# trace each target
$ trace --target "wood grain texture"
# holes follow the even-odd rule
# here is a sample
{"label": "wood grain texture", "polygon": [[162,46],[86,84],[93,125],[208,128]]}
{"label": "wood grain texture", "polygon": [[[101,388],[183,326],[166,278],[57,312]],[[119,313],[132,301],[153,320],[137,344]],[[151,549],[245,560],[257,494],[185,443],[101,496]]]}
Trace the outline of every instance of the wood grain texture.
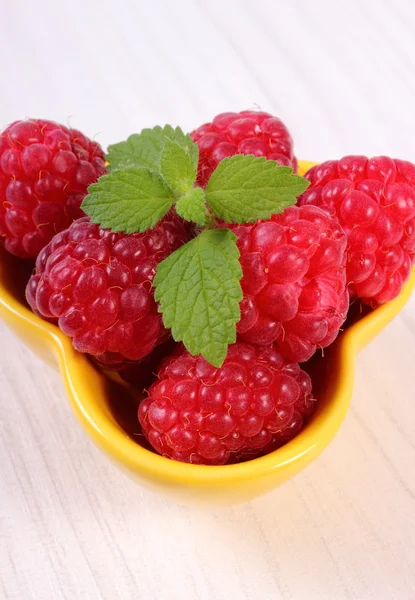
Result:
{"label": "wood grain texture", "polygon": [[[415,303],[414,299],[403,312],[359,357],[352,407],[342,429],[327,451],[298,477],[270,495],[243,506],[208,512],[177,506],[140,489],[118,472],[88,440],[69,409],[59,376],[44,365],[0,324],[0,598],[19,600],[95,599],[220,600],[290,599],[299,600],[413,600],[415,593],[415,420],[413,373],[415,361]],[[314,160],[339,157],[347,153],[386,154],[414,160],[415,10],[412,0],[368,1],[200,0],[135,2],[126,0],[72,0],[68,2],[15,0],[1,3],[0,42],[1,70],[0,125],[28,115],[67,121],[106,144],[153,123],[171,122],[190,129],[224,110],[237,110],[258,105],[282,117],[295,135],[297,156]]]}

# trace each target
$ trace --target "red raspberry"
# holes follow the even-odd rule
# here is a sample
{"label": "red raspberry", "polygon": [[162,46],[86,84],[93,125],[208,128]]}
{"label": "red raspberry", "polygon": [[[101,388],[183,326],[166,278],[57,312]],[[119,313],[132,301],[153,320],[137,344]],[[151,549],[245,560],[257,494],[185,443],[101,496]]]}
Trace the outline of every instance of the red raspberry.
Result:
{"label": "red raspberry", "polygon": [[253,155],[258,157],[263,156],[276,161],[281,165],[292,166],[296,171],[297,163],[293,153],[293,142],[288,130],[281,120],[267,113],[247,110],[239,113],[224,113],[215,117],[212,122],[203,125],[189,134],[199,147],[199,157],[198,184],[205,187],[211,174],[222,159],[238,154]]}
{"label": "red raspberry", "polygon": [[30,279],[26,289],[26,298],[33,311],[43,317],[58,323],[61,330],[72,338],[74,347],[79,351],[98,356],[108,352],[118,354],[120,359],[137,360],[146,356],[167,335],[154,299],[152,284],[157,264],[187,240],[185,223],[169,214],[152,229],[143,233],[130,235],[103,230],[86,217],[77,220],[66,230],[56,235],[53,239],[39,254],[36,263],[36,272]]}
{"label": "red raspberry", "polygon": [[276,341],[282,352],[288,359],[300,362],[308,360],[319,347],[326,347],[335,339],[346,317],[349,303],[346,282],[345,264],[347,239],[339,224],[318,207],[301,207],[291,206],[281,214],[275,215],[268,221],[260,221],[253,224],[235,225],[230,227],[238,237],[238,245],[241,255],[240,260],[243,271],[242,286],[244,297],[241,303],[241,319],[237,326],[239,337],[251,343],[265,345]]}
{"label": "red raspberry", "polygon": [[69,226],[71,222],[83,214],[80,208],[81,203],[87,192],[87,187],[105,172],[104,154],[100,146],[86,137],[80,132],[46,120],[31,119],[26,121],[17,121],[8,126],[0,135],[0,238],[9,252],[23,258],[35,258],[42,248],[52,239],[53,235]]}
{"label": "red raspberry", "polygon": [[318,205],[337,218],[348,236],[349,244],[347,260],[347,278],[352,296],[357,296],[373,307],[391,300],[398,295],[404,282],[408,279],[415,256],[415,165],[405,161],[382,157],[369,159],[363,156],[347,156],[339,160],[328,161],[309,170],[305,176],[312,184],[299,199],[299,205]]}
{"label": "red raspberry", "polygon": [[243,459],[247,455],[252,458],[280,447],[296,435],[310,416],[316,404],[311,391],[311,380],[308,374],[301,370],[298,364],[285,361],[276,347],[259,347],[239,342],[229,347],[227,358],[221,368],[215,368],[200,356],[191,356],[187,351],[167,359],[160,369],[157,381],[150,387],[147,398],[140,404],[138,416],[145,436],[158,453],[176,460],[200,464],[218,465]]}

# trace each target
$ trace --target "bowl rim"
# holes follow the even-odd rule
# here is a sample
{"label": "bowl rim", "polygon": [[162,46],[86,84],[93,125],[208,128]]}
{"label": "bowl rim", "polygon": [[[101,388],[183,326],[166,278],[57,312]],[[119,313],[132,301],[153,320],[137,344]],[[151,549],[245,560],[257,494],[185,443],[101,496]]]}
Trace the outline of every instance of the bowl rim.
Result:
{"label": "bowl rim", "polygon": [[[88,358],[74,350],[70,339],[61,332],[56,325],[46,322],[13,297],[0,280],[0,313],[12,324],[23,327],[52,346],[58,358],[60,369],[71,405],[89,435],[101,449],[118,463],[137,473],[143,473],[164,483],[200,487],[254,480],[291,467],[308,463],[327,446],[338,430],[346,414],[352,396],[355,357],[360,350],[398,314],[408,300],[415,285],[415,267],[400,294],[392,301],[377,308],[352,325],[337,338],[339,368],[337,378],[337,388],[331,399],[317,412],[303,430],[284,446],[264,456],[236,464],[215,466],[190,464],[175,461],[144,448],[127,435],[121,427],[103,411],[90,395],[82,393],[82,387],[79,383],[79,375]],[[316,163],[301,161],[299,171],[303,173]]]}

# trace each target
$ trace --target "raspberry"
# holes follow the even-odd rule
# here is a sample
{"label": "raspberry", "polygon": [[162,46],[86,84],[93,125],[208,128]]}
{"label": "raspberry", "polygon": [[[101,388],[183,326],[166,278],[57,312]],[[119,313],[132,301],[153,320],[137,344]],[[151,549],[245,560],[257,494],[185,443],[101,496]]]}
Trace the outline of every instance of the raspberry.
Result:
{"label": "raspberry", "polygon": [[281,120],[267,113],[247,110],[239,113],[226,113],[220,114],[213,119],[212,123],[206,123],[189,134],[198,145],[199,152],[198,184],[205,187],[210,176],[221,160],[236,154],[251,154],[258,157],[262,156],[277,161],[280,165],[292,166],[296,171],[297,163],[293,153],[293,142],[288,130]]}
{"label": "raspberry", "polygon": [[164,327],[154,299],[152,284],[157,264],[187,240],[186,226],[181,220],[169,214],[152,229],[144,233],[128,235],[101,229],[86,217],[77,220],[66,230],[56,235],[53,239],[38,255],[35,274],[30,278],[26,290],[26,298],[33,311],[43,317],[57,323],[62,331],[72,338],[75,349],[96,356],[111,352],[113,361],[124,359],[133,360],[143,359],[156,345],[168,336]]}
{"label": "raspberry", "polygon": [[250,343],[265,345],[276,342],[284,355],[289,359],[299,362],[307,361],[319,347],[326,347],[335,339],[346,317],[349,303],[346,281],[345,264],[347,239],[339,224],[318,207],[300,207],[293,206],[268,220],[252,224],[234,225],[230,227],[237,236],[243,275],[241,283],[244,295],[241,305],[241,319],[237,326],[238,337]]}
{"label": "raspberry", "polygon": [[158,453],[176,460],[200,464],[218,465],[255,457],[280,447],[296,435],[313,412],[316,402],[312,394],[311,378],[295,363],[285,361],[276,346],[258,347],[239,342],[230,347],[222,368],[215,368],[200,356],[192,356],[186,351],[166,359],[160,369],[157,381],[150,387],[147,398],[139,405],[138,417],[145,436]]}
{"label": "raspberry", "polygon": [[83,214],[80,208],[81,203],[87,192],[87,187],[105,172],[104,154],[100,146],[86,137],[80,132],[46,120],[31,119],[26,121],[17,121],[8,126],[0,135],[0,240],[2,237],[4,246],[10,253],[23,258],[35,258],[40,251],[52,238],[55,234],[69,226],[71,222]]}
{"label": "raspberry", "polygon": [[373,307],[391,300],[399,294],[403,284],[408,279],[415,256],[415,165],[405,161],[382,157],[369,159],[363,156],[347,156],[339,160],[328,161],[310,169],[305,176],[312,184],[299,199],[299,205],[318,205],[337,218],[348,236],[349,244],[347,256],[347,277],[350,287],[351,296],[360,298],[367,304]]}

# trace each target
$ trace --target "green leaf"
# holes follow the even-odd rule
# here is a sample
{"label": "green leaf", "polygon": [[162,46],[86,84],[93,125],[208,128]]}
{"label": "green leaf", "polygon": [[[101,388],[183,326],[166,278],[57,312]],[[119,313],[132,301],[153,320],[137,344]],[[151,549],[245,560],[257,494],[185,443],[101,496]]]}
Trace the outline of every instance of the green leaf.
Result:
{"label": "green leaf", "polygon": [[109,170],[113,170],[128,166],[142,167],[146,167],[150,169],[157,170],[159,166],[161,154],[167,140],[171,140],[176,142],[180,146],[187,149],[192,159],[197,161],[198,151],[198,147],[192,140],[189,135],[186,135],[179,127],[173,128],[170,124],[163,127],[157,126],[151,129],[143,129],[140,133],[129,136],[127,140],[109,146],[106,158],[109,163]]}
{"label": "green leaf", "polygon": [[206,201],[213,213],[220,218],[230,223],[238,223],[251,222],[257,219],[269,219],[272,215],[283,211],[286,207],[295,203],[296,199],[309,185],[308,181],[294,173],[291,167],[279,166],[274,160],[268,160],[264,157],[255,157],[251,155],[236,155],[230,158],[223,159],[210,177],[206,191]]}
{"label": "green leaf", "polygon": [[155,297],[160,303],[159,309],[162,313],[165,326],[171,328],[173,337],[176,341],[182,341],[192,355],[202,354],[206,360],[215,366],[220,367],[226,357],[228,344],[236,342],[236,324],[240,318],[239,303],[243,297],[240,282],[242,271],[238,258],[239,254],[236,244],[236,237],[229,229],[203,230],[199,236],[180,248],[159,264],[154,282],[156,288]]}
{"label": "green leaf", "polygon": [[187,221],[194,222],[200,226],[204,225],[206,221],[207,211],[205,203],[205,194],[202,188],[196,187],[191,189],[188,193],[180,198],[177,202],[175,207],[178,214]]}
{"label": "green leaf", "polygon": [[115,171],[99,178],[98,182],[89,186],[88,193],[83,202],[81,207],[84,212],[91,217],[92,222],[97,223],[103,228],[109,228],[115,232],[122,231],[128,233],[141,232],[154,227],[159,220],[167,213],[175,201],[173,193],[160,176],[145,168],[127,168],[129,169]]}
{"label": "green leaf", "polygon": [[196,145],[196,153],[190,151],[189,147],[185,147],[167,138],[160,159],[160,173],[166,182],[176,194],[184,194],[190,190],[195,182],[197,174],[198,156],[198,148]]}

